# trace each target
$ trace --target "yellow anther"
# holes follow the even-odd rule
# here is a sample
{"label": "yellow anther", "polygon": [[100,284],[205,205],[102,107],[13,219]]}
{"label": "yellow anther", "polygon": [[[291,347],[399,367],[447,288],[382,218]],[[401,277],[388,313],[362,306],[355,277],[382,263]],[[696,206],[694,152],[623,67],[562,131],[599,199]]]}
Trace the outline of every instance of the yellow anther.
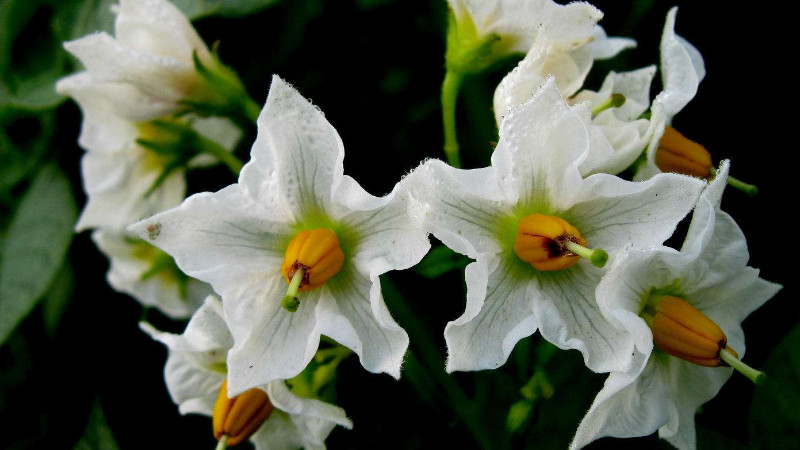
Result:
{"label": "yellow anther", "polygon": [[709,178],[712,174],[712,161],[710,153],[701,145],[687,138],[671,126],[667,126],[657,148],[655,155],[655,162],[658,168],[664,172],[670,172],[696,176],[702,178]]}
{"label": "yellow anther", "polygon": [[274,408],[265,391],[257,388],[253,388],[229,400],[227,395],[227,378],[221,385],[217,399],[214,405],[212,418],[215,439],[220,439],[227,435],[227,445],[234,446],[246,440],[255,433],[270,416]]}
{"label": "yellow anther", "polygon": [[341,249],[337,235],[332,229],[326,228],[316,228],[318,229],[300,231],[291,241],[287,247],[282,268],[282,274],[289,285],[298,269],[302,269],[302,279],[299,285],[298,292],[307,291],[319,287],[341,270],[344,262],[344,254]]}
{"label": "yellow anther", "polygon": [[580,256],[566,248],[566,242],[572,242],[584,247],[586,243],[579,231],[563,219],[553,216],[538,214],[532,214],[523,218],[518,225],[517,234],[514,246],[514,251],[520,259],[530,264],[539,271],[553,271],[567,269],[578,262]]}

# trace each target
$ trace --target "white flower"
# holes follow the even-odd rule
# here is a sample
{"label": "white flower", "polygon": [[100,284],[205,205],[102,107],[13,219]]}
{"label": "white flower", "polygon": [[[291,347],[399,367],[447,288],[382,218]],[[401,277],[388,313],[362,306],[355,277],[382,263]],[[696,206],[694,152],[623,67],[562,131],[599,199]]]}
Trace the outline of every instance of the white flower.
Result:
{"label": "white flower", "polygon": [[118,92],[107,99],[122,116],[135,121],[148,120],[187,110],[186,101],[203,102],[216,97],[214,90],[196,69],[193,59],[193,53],[206,67],[217,64],[210,52],[187,19],[176,7],[166,0],[121,0],[115,24],[115,38],[103,32],[90,35],[64,44],[65,48],[79,59],[88,70],[83,73],[95,83],[107,84]]}
{"label": "white flower", "polygon": [[610,269],[597,288],[597,299],[604,313],[615,323],[635,336],[635,362],[628,371],[611,373],[578,430],[571,448],[579,448],[603,436],[628,437],[648,435],[656,431],[678,449],[692,449],[696,447],[694,416],[699,406],[714,397],[731,374],[733,369],[722,367],[704,367],[667,354],[666,350],[654,349],[654,334],[643,317],[650,299],[667,295],[678,297],[715,322],[727,337],[727,346],[743,356],[745,348],[741,322],[779,290],[781,286],[759,279],[757,270],[747,266],[748,254],[744,236],[731,217],[719,209],[729,165],[723,161],[717,177],[703,193],[694,213],[688,234],[680,252],[665,247],[628,253]]}
{"label": "white flower", "polygon": [[92,238],[97,246],[111,261],[107,277],[109,284],[116,290],[130,295],[145,306],[155,307],[170,317],[178,319],[190,317],[212,291],[207,284],[190,278],[181,272],[174,263],[171,257],[141,239],[110,230],[98,230],[92,233]]}
{"label": "white flower", "polygon": [[[203,305],[193,316],[182,336],[158,331],[148,324],[142,323],[142,329],[169,348],[169,355],[165,369],[165,378],[170,395],[182,414],[196,413],[211,416],[223,382],[226,377],[225,355],[234,343],[223,317],[222,306],[217,298],[209,296]],[[352,429],[352,424],[341,408],[315,399],[303,398],[294,395],[283,380],[276,380],[264,386],[257,387],[266,392],[269,401],[274,408],[266,420],[250,439],[257,450],[266,450],[306,448],[317,448],[324,445],[324,441],[336,425]]]}
{"label": "white flower", "polygon": [[[387,271],[408,268],[417,263],[430,247],[426,234],[407,214],[412,200],[399,185],[386,197],[376,198],[364,191],[352,178],[343,174],[344,149],[340,138],[321,112],[281,79],[274,76],[267,103],[258,119],[259,133],[251,153],[251,160],[243,169],[238,183],[216,192],[193,195],[180,206],[134,225],[131,229],[174,256],[179,267],[189,275],[210,283],[224,300],[225,312],[236,343],[228,356],[231,395],[276,379],[291,379],[307,365],[318,347],[321,333],[356,351],[366,370],[389,373],[397,378],[408,343],[407,333],[393,321],[382,299],[379,276]],[[299,308],[293,313],[281,307],[289,279],[300,283]],[[304,262],[303,252],[317,254]],[[290,298],[299,288],[290,286]],[[158,228],[158,234],[147,233]]]}
{"label": "white flower", "polygon": [[475,36],[469,36],[478,42],[494,36],[500,41],[495,46],[501,49],[500,56],[528,51],[540,30],[551,36],[558,36],[564,43],[584,43],[603,14],[589,3],[577,2],[566,5],[560,5],[550,0],[495,0],[491,1],[469,0],[448,0],[457,28],[462,29],[469,24],[469,28],[473,28]]}
{"label": "white flower", "polygon": [[694,46],[680,36],[676,35],[674,30],[677,11],[677,7],[673,7],[668,13],[663,31],[660,50],[663,91],[655,99],[652,106],[651,120],[653,127],[647,152],[647,160],[637,168],[636,179],[647,179],[662,171],[655,164],[655,155],[664,132],[665,126],[670,124],[675,115],[679,113],[696,95],[699,85],[705,75],[705,68],[702,56]]}
{"label": "white flower", "polygon": [[[551,77],[529,101],[508,113],[500,128],[500,141],[492,157],[492,167],[473,170],[457,170],[433,159],[406,179],[414,197],[429,205],[426,219],[428,229],[451,249],[477,260],[466,268],[467,303],[464,315],[448,324],[445,333],[449,354],[447,370],[474,370],[495,368],[503,364],[518,340],[540,329],[544,338],[565,349],[581,350],[588,367],[596,371],[619,370],[628,366],[633,345],[630,337],[618,332],[599,312],[593,294],[602,273],[587,261],[578,261],[566,241],[579,242],[581,235],[589,247],[604,249],[613,254],[627,247],[643,248],[659,244],[671,235],[678,221],[693,207],[704,183],[686,176],[663,175],[644,183],[631,183],[610,175],[600,174],[583,179],[578,168],[591,143],[584,117],[586,105],[566,106]],[[527,231],[528,221],[542,218],[536,214],[548,216],[542,221],[561,229],[550,237]],[[534,270],[532,260],[541,257],[546,265],[555,262],[557,271]],[[539,248],[532,248],[525,247],[538,241]],[[570,229],[561,223],[562,219],[575,228]]]}

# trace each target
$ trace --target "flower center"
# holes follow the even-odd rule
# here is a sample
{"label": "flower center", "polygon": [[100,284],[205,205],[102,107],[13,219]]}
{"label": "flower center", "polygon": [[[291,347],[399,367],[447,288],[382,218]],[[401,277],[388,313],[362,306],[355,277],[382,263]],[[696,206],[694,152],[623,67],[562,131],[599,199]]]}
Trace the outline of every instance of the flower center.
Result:
{"label": "flower center", "polygon": [[759,384],[763,379],[764,375],[741,362],[737,352],[727,345],[727,337],[720,327],[706,315],[683,299],[673,296],[656,296],[650,298],[641,315],[652,330],[654,343],[659,350],[672,356],[706,367],[731,366]]}
{"label": "flower center", "polygon": [[292,311],[297,309],[299,302],[296,297],[298,293],[318,288],[341,270],[344,260],[344,254],[341,249],[336,233],[331,228],[317,228],[317,229],[301,231],[292,239],[287,247],[282,268],[282,273],[289,286],[283,305],[287,310]]}
{"label": "flower center", "polygon": [[219,440],[223,438],[227,440],[227,445],[234,446],[246,440],[255,433],[270,416],[274,408],[266,392],[257,388],[250,389],[231,399],[227,397],[227,377],[220,387],[218,396],[214,405],[212,419],[215,438]]}
{"label": "flower center", "polygon": [[711,155],[703,146],[687,138],[671,126],[667,126],[657,148],[655,155],[655,162],[658,168],[664,172],[670,172],[706,178],[711,177],[712,164]]}
{"label": "flower center", "polygon": [[540,271],[554,271],[566,269],[576,264],[581,257],[589,258],[594,265],[602,267],[608,258],[606,252],[600,249],[591,250],[585,247],[586,243],[577,229],[561,218],[554,216],[538,214],[532,214],[523,218],[518,225],[517,233],[514,245],[514,250],[518,257]]}

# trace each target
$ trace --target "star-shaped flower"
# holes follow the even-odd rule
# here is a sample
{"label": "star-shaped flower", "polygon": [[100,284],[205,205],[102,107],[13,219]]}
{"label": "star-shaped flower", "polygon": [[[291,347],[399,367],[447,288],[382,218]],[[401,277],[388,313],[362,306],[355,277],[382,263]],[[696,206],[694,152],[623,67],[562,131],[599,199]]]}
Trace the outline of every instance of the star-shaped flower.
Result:
{"label": "star-shaped flower", "polygon": [[110,264],[107,279],[110,285],[116,290],[130,295],[145,306],[154,307],[170,317],[180,319],[190,317],[212,291],[210,285],[188,277],[179,270],[170,256],[139,238],[107,229],[92,232],[92,239],[100,250],[109,258]]}
{"label": "star-shaped flower", "polygon": [[500,140],[492,158],[492,167],[473,170],[457,170],[436,160],[427,162],[406,179],[414,197],[429,206],[426,216],[427,228],[451,249],[477,260],[466,268],[467,300],[465,314],[448,324],[445,333],[449,354],[447,370],[474,370],[495,368],[503,364],[518,340],[540,329],[543,337],[561,348],[579,349],[590,369],[603,372],[628,367],[633,346],[631,338],[618,330],[601,315],[593,296],[602,271],[577,255],[585,255],[600,266],[603,252],[586,248],[604,249],[613,255],[624,248],[643,248],[659,244],[671,235],[678,221],[692,209],[704,183],[690,177],[664,174],[644,183],[631,183],[610,175],[599,174],[583,179],[578,168],[591,143],[584,119],[585,105],[567,106],[551,77],[529,101],[508,113],[500,127]]}
{"label": "star-shaped flower", "polygon": [[258,120],[259,133],[251,153],[251,160],[243,169],[238,183],[214,193],[203,193],[190,197],[180,206],[134,225],[131,229],[174,257],[179,267],[189,275],[209,283],[222,296],[235,344],[229,355],[229,388],[232,395],[276,379],[291,379],[307,365],[317,349],[321,333],[356,351],[366,369],[399,377],[400,366],[409,342],[406,332],[392,320],[381,295],[379,276],[387,271],[408,268],[417,263],[429,249],[427,235],[408,213],[412,200],[400,185],[383,198],[372,197],[343,172],[344,149],[340,138],[321,112],[281,79],[274,76],[267,102]]}
{"label": "star-shaped flower", "polygon": [[[714,397],[731,374],[733,369],[717,366],[730,364],[739,367],[737,356],[744,354],[745,348],[741,322],[779,290],[780,286],[760,279],[758,270],[747,266],[748,256],[744,235],[729,215],[719,209],[728,171],[728,162],[723,162],[718,175],[703,193],[697,206],[685,241],[680,252],[664,247],[646,250],[634,250],[621,257],[605,276],[597,288],[597,298],[603,312],[615,324],[635,337],[634,363],[628,371],[611,373],[579,427],[571,448],[579,448],[603,436],[628,437],[648,435],[656,431],[678,449],[692,449],[696,447],[694,416],[699,406]],[[745,366],[741,370],[753,377],[758,375]],[[691,329],[687,337],[680,332]]]}
{"label": "star-shaped flower", "polygon": [[[324,445],[324,441],[337,424],[350,429],[353,425],[341,408],[315,399],[299,397],[291,391],[284,380],[276,380],[264,386],[255,387],[234,400],[225,399],[226,354],[234,343],[223,317],[222,305],[217,297],[209,296],[203,305],[193,316],[182,335],[161,332],[146,323],[141,324],[144,331],[170,348],[165,370],[165,379],[170,394],[182,414],[196,413],[214,417],[215,432],[229,433],[226,439],[232,445],[249,438],[257,450],[316,448]],[[255,408],[247,415],[246,408],[236,408],[236,403],[246,404]]]}

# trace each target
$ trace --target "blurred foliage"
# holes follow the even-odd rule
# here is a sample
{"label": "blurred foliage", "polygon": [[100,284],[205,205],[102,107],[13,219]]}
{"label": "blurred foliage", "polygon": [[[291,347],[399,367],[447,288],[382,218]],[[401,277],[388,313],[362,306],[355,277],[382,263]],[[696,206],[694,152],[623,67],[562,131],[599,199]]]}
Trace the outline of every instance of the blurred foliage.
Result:
{"label": "blurred foliage", "polygon": [[[0,0],[0,343],[0,422],[9,433],[0,434],[1,448],[147,448],[158,435],[158,448],[214,448],[207,417],[180,416],[164,387],[162,372],[166,351],[137,330],[141,309],[132,299],[111,291],[104,279],[107,264],[85,234],[76,236],[68,254],[76,212],[74,194],[81,205],[78,140],[80,109],[54,92],[54,81],[80,68],[62,48],[62,42],[94,32],[113,30],[112,0]],[[347,151],[345,171],[376,195],[390,191],[395,181],[427,157],[442,157],[439,88],[443,74],[446,3],[387,0],[175,0],[176,5],[192,18],[205,42],[221,41],[221,58],[238,71],[256,102],[265,100],[271,73],[278,73],[321,107],[343,138]],[[338,402],[355,422],[354,431],[335,430],[327,442],[331,448],[565,448],[605,377],[586,370],[578,353],[557,351],[537,336],[519,342],[506,365],[495,371],[446,374],[443,328],[464,310],[463,268],[470,260],[438,245],[415,270],[382,277],[387,305],[412,340],[401,381],[366,373],[353,356],[341,362],[336,380]],[[754,266],[765,265],[765,278],[780,282],[791,279],[787,268],[772,269],[774,233],[762,219],[786,206],[771,175],[772,159],[745,157],[748,148],[784,148],[786,143],[760,135],[756,146],[708,118],[737,82],[739,50],[716,36],[736,35],[741,19],[733,9],[714,13],[715,34],[708,34],[709,13],[687,1],[682,2],[677,30],[705,54],[709,74],[697,98],[678,119],[685,132],[708,145],[717,158],[739,155],[744,163],[732,165],[738,177],[764,183],[763,197],[751,204],[731,193],[725,205],[749,237]],[[766,361],[769,384],[756,390],[749,410],[751,385],[735,376],[698,416],[698,447],[735,449],[746,444],[759,448],[797,448],[800,410],[799,328],[795,328]],[[606,71],[640,67],[657,62],[659,40],[665,12],[674,2],[648,0],[636,2],[596,2],[606,14],[603,24],[610,35],[633,35],[640,48],[596,65],[586,84],[598,88]],[[516,61],[507,61],[493,70],[466,80],[457,110],[465,167],[487,165],[498,134],[491,109],[494,86]],[[776,298],[746,323],[749,362],[758,366],[797,319],[789,303]],[[232,181],[225,169],[190,173],[190,192],[219,189]],[[652,436],[628,440],[600,440],[590,448],[670,448]],[[148,320],[160,328],[179,333],[185,325],[147,311]],[[767,114],[748,118],[750,129],[770,129]],[[746,19],[760,24],[754,9]],[[253,142],[254,129],[242,141]]]}

